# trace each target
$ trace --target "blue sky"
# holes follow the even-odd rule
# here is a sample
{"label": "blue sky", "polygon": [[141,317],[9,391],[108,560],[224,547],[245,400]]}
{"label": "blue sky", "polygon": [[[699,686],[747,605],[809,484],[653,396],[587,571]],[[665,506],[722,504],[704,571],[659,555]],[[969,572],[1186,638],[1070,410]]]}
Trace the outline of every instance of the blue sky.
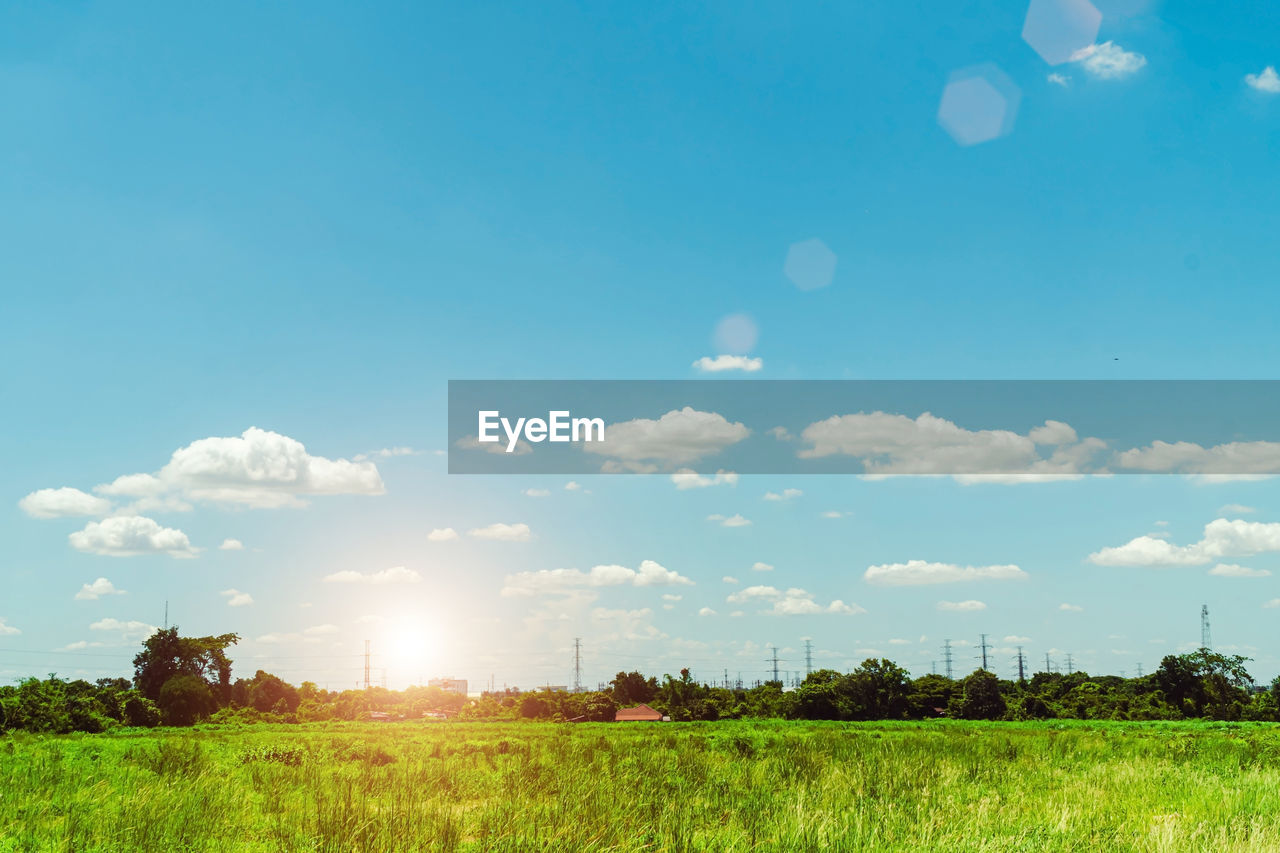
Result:
{"label": "blue sky", "polygon": [[[695,378],[694,360],[719,355],[714,329],[727,315],[748,314],[758,329],[756,378],[1272,378],[1278,356],[1273,225],[1280,99],[1264,69],[1280,64],[1280,23],[1262,2],[1234,4],[1229,14],[1189,2],[1105,4],[1096,43],[1125,61],[1104,77],[1083,60],[1050,67],[1021,38],[1026,2],[741,8],[735,4],[622,8],[300,4],[226,4],[203,10],[160,4],[10,4],[0,14],[0,228],[4,483],[0,676],[125,670],[139,632],[169,616],[187,632],[241,632],[238,672],[261,667],[338,686],[355,683],[366,636],[393,684],[436,673],[522,684],[568,681],[571,637],[583,636],[589,684],[627,666],[761,677],[770,642],[799,669],[801,638],[812,637],[821,662],[844,667],[875,650],[925,672],[943,640],[1022,637],[1029,656],[1073,654],[1077,667],[1119,672],[1198,639],[1199,604],[1210,604],[1217,644],[1256,657],[1255,676],[1280,671],[1268,642],[1277,578],[1208,576],[1213,564],[1098,566],[1088,556],[1153,532],[1187,546],[1215,519],[1278,523],[1275,483],[1131,477],[1007,487],[924,480],[741,477],[736,484],[680,490],[666,477],[528,478],[448,477],[444,467],[446,380],[453,378]],[[253,426],[306,445],[272,444],[289,459],[354,460],[340,495],[278,488],[302,506],[263,508],[263,494],[211,497],[175,472],[162,506],[94,492],[122,475],[161,472],[174,452],[192,445],[237,459]],[[995,63],[1022,92],[1011,134],[961,147],[936,122],[949,74],[982,63]],[[691,583],[589,586],[504,597],[509,575],[566,568],[639,567],[649,559]],[[192,554],[115,555],[72,535],[107,517],[143,517],[186,536]],[[866,568],[918,560],[962,566],[1018,565],[1026,578],[886,587],[867,583]],[[816,238],[839,258],[830,285],[805,292],[783,274],[789,246]],[[801,589],[822,607],[837,599],[866,613],[762,614],[780,599],[725,600],[751,586]],[[39,490],[68,487],[105,501],[34,518],[18,502]],[[324,582],[338,572],[378,573],[396,566],[417,574],[417,582]],[[528,542],[466,535],[497,523],[528,526]],[[1274,551],[1222,558],[1258,571],[1280,569]],[[126,593],[75,599],[99,577]],[[940,613],[937,603],[973,601],[986,610]],[[752,524],[726,528],[706,517],[742,515]],[[427,534],[447,527],[460,538],[434,543]],[[789,487],[804,493],[787,501],[762,500]]]}

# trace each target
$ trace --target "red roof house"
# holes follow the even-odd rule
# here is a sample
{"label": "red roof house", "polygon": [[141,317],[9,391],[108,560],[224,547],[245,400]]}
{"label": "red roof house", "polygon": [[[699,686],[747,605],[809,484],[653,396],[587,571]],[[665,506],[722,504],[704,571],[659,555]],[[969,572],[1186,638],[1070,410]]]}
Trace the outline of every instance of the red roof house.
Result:
{"label": "red roof house", "polygon": [[631,708],[620,709],[616,712],[615,721],[621,722],[626,721],[637,721],[660,722],[663,718],[661,713],[644,704],[641,704]]}

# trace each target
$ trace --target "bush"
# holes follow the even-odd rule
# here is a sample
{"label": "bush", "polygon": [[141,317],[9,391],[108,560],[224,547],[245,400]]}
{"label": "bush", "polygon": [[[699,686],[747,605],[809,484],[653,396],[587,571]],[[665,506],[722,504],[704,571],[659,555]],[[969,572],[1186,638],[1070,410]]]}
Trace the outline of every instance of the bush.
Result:
{"label": "bush", "polygon": [[173,726],[189,726],[208,716],[216,708],[211,689],[203,680],[191,675],[178,675],[165,682],[160,691],[158,704],[164,723]]}

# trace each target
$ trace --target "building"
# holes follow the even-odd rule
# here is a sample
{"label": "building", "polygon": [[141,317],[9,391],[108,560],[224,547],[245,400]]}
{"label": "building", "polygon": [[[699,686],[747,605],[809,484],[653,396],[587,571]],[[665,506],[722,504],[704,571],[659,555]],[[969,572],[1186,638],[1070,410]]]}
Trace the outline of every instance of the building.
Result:
{"label": "building", "polygon": [[447,692],[455,693],[466,697],[468,690],[468,682],[464,679],[457,679],[450,677],[443,678],[434,678],[429,680],[427,686],[441,689]]}
{"label": "building", "polygon": [[659,722],[664,719],[662,714],[645,704],[641,704],[631,708],[620,709],[616,712],[615,721],[619,722],[632,721]]}

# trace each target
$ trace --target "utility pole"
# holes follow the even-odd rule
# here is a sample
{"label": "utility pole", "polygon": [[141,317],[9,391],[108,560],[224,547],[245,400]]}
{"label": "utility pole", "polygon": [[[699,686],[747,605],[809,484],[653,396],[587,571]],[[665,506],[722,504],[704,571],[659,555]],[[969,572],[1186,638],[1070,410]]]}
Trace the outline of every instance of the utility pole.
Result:
{"label": "utility pole", "polygon": [[1207,650],[1212,648],[1208,606],[1202,604],[1201,617],[1201,623],[1202,637],[1201,644],[1202,648]]}
{"label": "utility pole", "polygon": [[805,646],[806,676],[811,675],[813,670],[812,663],[812,641],[809,639],[805,639]]}
{"label": "utility pole", "polygon": [[168,602],[166,599],[164,609],[164,627],[167,631],[168,625]]}
{"label": "utility pole", "polygon": [[990,647],[987,641],[987,634],[983,633],[979,635],[981,640],[980,645],[981,652],[980,656],[982,669],[988,672],[988,656],[987,654]]}
{"label": "utility pole", "polygon": [[1022,646],[1018,646],[1017,662],[1018,666],[1018,676],[1020,684],[1025,682],[1025,658]]}
{"label": "utility pole", "polygon": [[574,643],[574,681],[573,692],[578,693],[582,691],[581,682],[581,638],[575,638]]}
{"label": "utility pole", "polygon": [[371,673],[370,666],[370,640],[365,639],[364,666],[364,687],[366,690],[370,688],[370,677]]}
{"label": "utility pole", "polygon": [[943,653],[945,668],[945,672],[946,676],[949,680],[953,680],[953,670],[952,661],[951,640],[944,640]]}
{"label": "utility pole", "polygon": [[723,678],[724,676],[723,687],[726,689],[728,689],[730,685],[729,680],[727,667],[723,671]]}

